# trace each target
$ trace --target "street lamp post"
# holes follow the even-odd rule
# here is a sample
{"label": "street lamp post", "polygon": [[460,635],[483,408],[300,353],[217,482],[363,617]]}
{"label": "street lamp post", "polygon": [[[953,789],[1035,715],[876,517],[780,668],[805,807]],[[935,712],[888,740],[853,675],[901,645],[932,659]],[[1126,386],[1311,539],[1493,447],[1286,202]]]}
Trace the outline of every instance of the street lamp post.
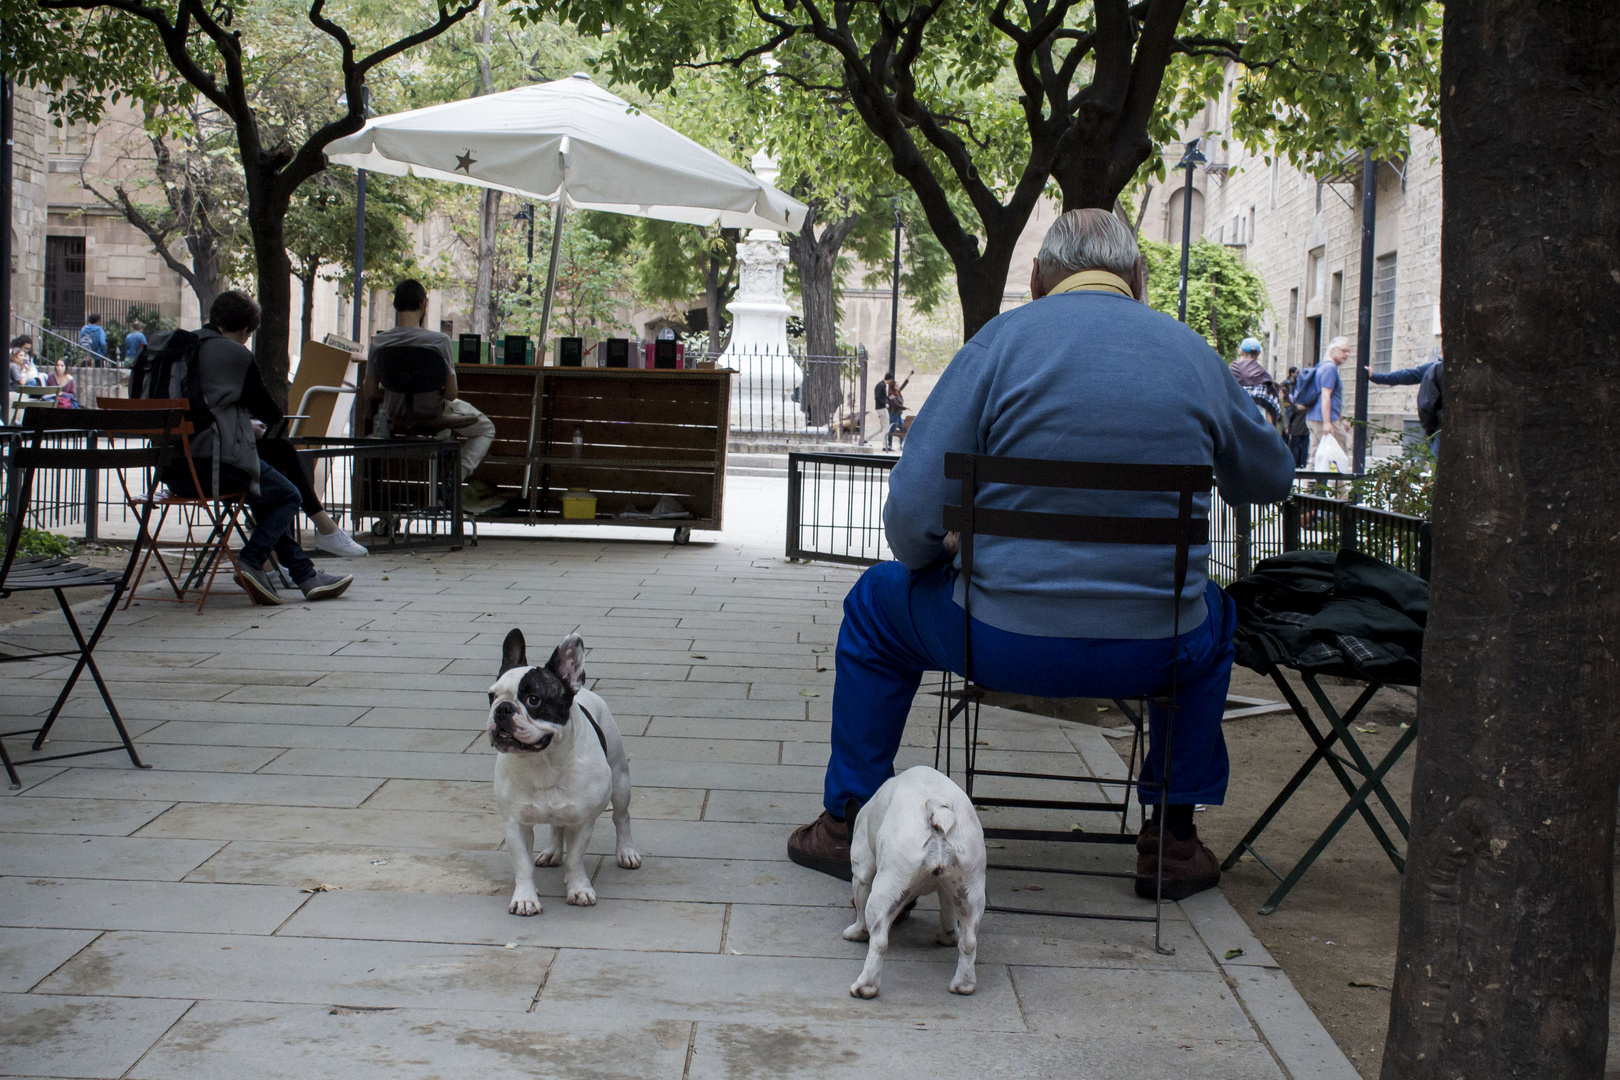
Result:
{"label": "street lamp post", "polygon": [[528,295],[532,295],[534,281],[533,276],[534,235],[535,221],[535,205],[527,202],[513,217],[517,221],[527,222],[527,279],[526,290]]}
{"label": "street lamp post", "polygon": [[[367,171],[357,168],[356,191],[355,253],[352,307],[352,338],[363,345],[362,332],[362,303],[364,292],[365,203],[367,180]],[[362,86],[362,116],[368,119],[377,115],[369,106],[370,89]],[[337,101],[346,109],[348,104],[347,94],[342,94]]]}
{"label": "street lamp post", "polygon": [[1200,152],[1198,139],[1187,142],[1184,156],[1175,168],[1187,170],[1183,196],[1183,220],[1178,311],[1178,320],[1186,323],[1188,271],[1191,231],[1193,184],[1193,175],[1196,167],[1206,162],[1205,156]]}

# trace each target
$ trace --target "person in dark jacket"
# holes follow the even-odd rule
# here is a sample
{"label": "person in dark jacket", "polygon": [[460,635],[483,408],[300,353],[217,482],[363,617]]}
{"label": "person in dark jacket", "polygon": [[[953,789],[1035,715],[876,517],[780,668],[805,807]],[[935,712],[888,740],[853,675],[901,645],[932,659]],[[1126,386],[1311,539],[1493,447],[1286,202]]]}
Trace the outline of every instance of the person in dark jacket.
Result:
{"label": "person in dark jacket", "polygon": [[1386,373],[1369,373],[1369,381],[1379,385],[1419,385],[1417,407],[1420,425],[1430,444],[1431,450],[1437,458],[1442,420],[1443,402],[1442,371],[1443,357],[1413,367]]}
{"label": "person in dark jacket", "polygon": [[[283,413],[267,389],[252,353],[244,345],[259,325],[259,304],[242,292],[231,290],[220,293],[211,306],[209,322],[197,333],[202,342],[196,355],[200,392],[215,422],[190,438],[198,480],[213,493],[245,491],[255,528],[239,554],[236,581],[256,605],[280,605],[281,599],[264,568],[273,552],[307,600],[319,600],[339,597],[353,582],[353,575],[339,577],[317,570],[292,536],[292,527],[302,501],[298,489],[281,472],[261,461],[256,448],[255,420],[272,430],[283,421]],[[162,480],[176,495],[197,496],[190,471],[183,461],[170,465]],[[170,397],[184,397],[185,360],[174,364]]]}

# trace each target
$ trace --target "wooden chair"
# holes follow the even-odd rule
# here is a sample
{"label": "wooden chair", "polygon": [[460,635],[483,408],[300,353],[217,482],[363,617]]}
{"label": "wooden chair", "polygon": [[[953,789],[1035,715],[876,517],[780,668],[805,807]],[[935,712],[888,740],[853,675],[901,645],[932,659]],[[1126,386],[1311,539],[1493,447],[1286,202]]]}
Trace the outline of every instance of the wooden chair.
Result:
{"label": "wooden chair", "polygon": [[[144,493],[132,494],[125,473],[119,473],[127,504],[141,514],[144,531],[147,511],[158,509],[157,523],[141,539],[147,549],[125,599],[126,609],[134,598],[151,560],[155,559],[175,596],[154,595],[146,598],[163,602],[192,603],[190,594],[196,593],[196,611],[200,615],[213,587],[222,558],[230,563],[234,574],[240,567],[229,545],[233,535],[241,535],[246,491],[206,495],[192,453],[189,438],[196,432],[190,420],[184,417],[190,402],[180,399],[105,399],[100,402],[108,410],[131,413],[154,408],[180,410],[181,419],[174,430],[197,496],[179,495],[162,488],[161,472],[149,475]],[[164,542],[159,537],[172,509],[184,534],[183,540]],[[173,568],[164,555],[164,547],[177,554]],[[198,530],[207,530],[203,539],[198,540]]]}
{"label": "wooden chair", "polygon": [[[29,409],[19,419],[23,434],[11,461],[15,486],[8,510],[4,555],[0,563],[0,598],[16,592],[49,591],[55,594],[75,645],[62,650],[0,650],[0,663],[71,657],[77,659],[46,719],[37,727],[0,732],[0,760],[13,790],[22,784],[3,739],[34,734],[31,750],[39,751],[82,673],[88,668],[120,739],[112,746],[25,759],[28,764],[124,750],[136,767],[149,768],[141,760],[92,655],[132,577],[147,530],[151,504],[140,507],[140,532],[122,571],[102,570],[60,558],[20,556],[18,551],[37,471],[42,469],[85,471],[148,469],[159,472],[169,463],[182,414],[170,409],[145,409],[134,411]],[[109,586],[113,590],[88,637],[83,631],[63,590],[70,588]],[[144,446],[60,446],[63,436],[91,436],[99,432],[114,436],[144,436]]]}

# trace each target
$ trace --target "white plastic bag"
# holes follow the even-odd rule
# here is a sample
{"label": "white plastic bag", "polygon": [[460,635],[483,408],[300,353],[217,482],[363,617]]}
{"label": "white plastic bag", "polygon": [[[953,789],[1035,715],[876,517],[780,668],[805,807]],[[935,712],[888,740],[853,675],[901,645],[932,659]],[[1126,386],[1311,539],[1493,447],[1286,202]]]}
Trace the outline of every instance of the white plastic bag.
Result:
{"label": "white plastic bag", "polygon": [[1351,473],[1352,463],[1349,456],[1332,434],[1324,433],[1321,438],[1315,455],[1312,462],[1312,471],[1322,472]]}

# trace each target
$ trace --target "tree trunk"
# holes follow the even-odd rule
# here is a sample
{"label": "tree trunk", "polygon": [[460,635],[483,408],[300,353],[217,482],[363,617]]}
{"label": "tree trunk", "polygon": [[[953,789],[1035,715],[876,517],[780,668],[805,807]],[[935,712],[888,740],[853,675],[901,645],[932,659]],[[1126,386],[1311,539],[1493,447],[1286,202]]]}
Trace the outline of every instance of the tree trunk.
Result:
{"label": "tree trunk", "polygon": [[722,351],[723,343],[721,333],[722,305],[723,301],[720,285],[721,259],[712,254],[707,257],[705,267],[705,307],[708,323],[708,354],[715,357]]}
{"label": "tree trunk", "polygon": [[964,342],[971,339],[987,322],[999,315],[1009,271],[1012,243],[1008,242],[997,246],[1003,249],[997,258],[991,258],[988,254],[969,265],[957,264],[957,289],[963,314]]}
{"label": "tree trunk", "polygon": [[311,341],[311,327],[314,307],[313,288],[319,265],[312,260],[308,265],[307,273],[299,275],[302,291],[301,330],[301,342]]}
{"label": "tree trunk", "polygon": [[474,332],[488,338],[496,331],[497,317],[497,301],[494,276],[497,238],[502,192],[492,189],[484,189],[482,195],[475,287],[472,310]]}
{"label": "tree trunk", "polygon": [[788,254],[799,274],[806,342],[806,356],[801,402],[808,425],[818,427],[828,424],[842,402],[841,361],[832,358],[837,356],[837,310],[834,288],[837,258],[842,245],[859,219],[853,214],[821,226],[820,236],[816,236],[817,219],[827,206],[822,200],[812,199],[801,231],[787,238]]}
{"label": "tree trunk", "polygon": [[187,276],[187,281],[197,298],[202,319],[206,321],[213,301],[222,290],[220,257],[216,245],[197,237],[188,236],[186,240],[191,259],[191,274]]}
{"label": "tree trunk", "polygon": [[1526,1077],[1596,1080],[1604,1075],[1611,954],[1615,937],[1612,881],[1617,782],[1620,778],[1620,608],[1614,538],[1620,527],[1612,493],[1620,452],[1603,419],[1620,403],[1620,310],[1614,302],[1620,208],[1615,156],[1620,140],[1620,7],[1601,1],[1479,0],[1445,6],[1441,106],[1443,146],[1442,294],[1447,397],[1436,493],[1434,575],[1413,789],[1412,842],[1402,889],[1399,949],[1382,1075],[1385,1080]]}
{"label": "tree trunk", "polygon": [[262,194],[254,199],[250,188],[249,221],[253,239],[261,322],[254,339],[254,352],[267,388],[280,406],[285,410],[289,391],[289,356],[291,284],[291,266],[285,245],[284,222],[286,211],[286,197],[281,198],[279,206],[265,206],[266,197]]}

